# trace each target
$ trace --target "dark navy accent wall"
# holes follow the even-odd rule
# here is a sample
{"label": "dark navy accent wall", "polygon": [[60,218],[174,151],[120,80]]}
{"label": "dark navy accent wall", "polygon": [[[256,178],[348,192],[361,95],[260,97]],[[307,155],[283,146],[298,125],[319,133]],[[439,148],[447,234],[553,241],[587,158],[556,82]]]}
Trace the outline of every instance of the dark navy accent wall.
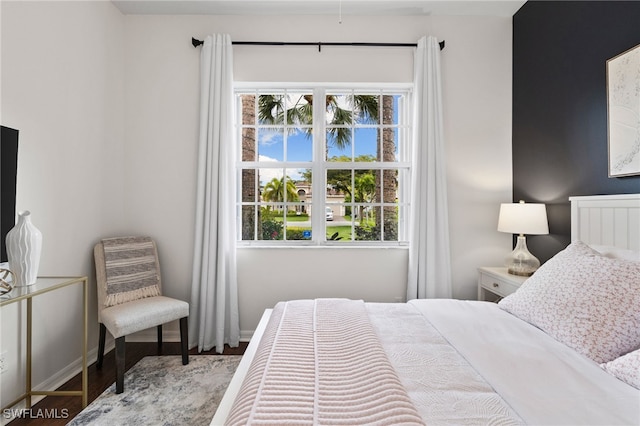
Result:
{"label": "dark navy accent wall", "polygon": [[548,236],[527,236],[529,250],[544,262],[570,243],[570,208],[568,197],[574,195],[590,195],[640,192],[640,176],[608,178],[606,71],[606,61],[640,43],[640,2],[630,1],[529,1],[513,16],[513,201],[542,202],[547,204],[550,232]]}

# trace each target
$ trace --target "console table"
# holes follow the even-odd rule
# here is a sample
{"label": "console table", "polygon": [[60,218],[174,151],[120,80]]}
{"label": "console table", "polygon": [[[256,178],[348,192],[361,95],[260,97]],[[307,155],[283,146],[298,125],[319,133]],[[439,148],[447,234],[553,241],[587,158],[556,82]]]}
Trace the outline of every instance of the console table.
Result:
{"label": "console table", "polygon": [[[3,295],[0,299],[0,307],[22,301],[26,301],[26,370],[25,393],[2,409],[2,410],[12,407],[22,400],[26,401],[27,409],[32,407],[32,396],[81,396],[83,409],[87,404],[87,390],[88,376],[87,372],[88,304],[88,281],[86,276],[78,277],[38,277],[37,282],[32,285],[13,288],[10,293]],[[37,391],[32,389],[32,300],[36,297],[74,284],[82,284],[83,294],[83,322],[82,345],[82,388],[78,391]]]}

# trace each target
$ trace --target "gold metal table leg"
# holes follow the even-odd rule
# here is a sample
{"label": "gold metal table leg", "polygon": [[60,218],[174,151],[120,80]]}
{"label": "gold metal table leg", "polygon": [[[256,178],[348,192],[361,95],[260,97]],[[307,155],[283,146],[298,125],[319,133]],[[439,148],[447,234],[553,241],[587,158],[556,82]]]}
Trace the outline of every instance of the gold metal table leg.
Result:
{"label": "gold metal table leg", "polygon": [[26,396],[26,408],[31,408],[32,404],[31,392],[32,390],[32,299],[28,298],[26,301],[27,309],[26,317],[27,326],[26,335],[27,340],[26,343],[26,384],[25,382],[26,390],[25,388]]}
{"label": "gold metal table leg", "polygon": [[82,360],[82,406],[84,409],[87,405],[88,383],[87,355],[88,343],[88,281],[86,277],[83,281],[83,303],[84,307],[83,312],[83,337]]}

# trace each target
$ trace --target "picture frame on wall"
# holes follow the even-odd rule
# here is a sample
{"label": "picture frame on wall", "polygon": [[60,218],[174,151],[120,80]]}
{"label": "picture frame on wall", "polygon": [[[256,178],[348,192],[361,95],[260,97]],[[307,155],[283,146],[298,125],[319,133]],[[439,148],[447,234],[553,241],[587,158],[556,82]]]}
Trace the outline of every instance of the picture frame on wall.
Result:
{"label": "picture frame on wall", "polygon": [[618,177],[640,175],[640,44],[608,60],[606,64],[607,86],[608,137],[608,169],[609,177]]}

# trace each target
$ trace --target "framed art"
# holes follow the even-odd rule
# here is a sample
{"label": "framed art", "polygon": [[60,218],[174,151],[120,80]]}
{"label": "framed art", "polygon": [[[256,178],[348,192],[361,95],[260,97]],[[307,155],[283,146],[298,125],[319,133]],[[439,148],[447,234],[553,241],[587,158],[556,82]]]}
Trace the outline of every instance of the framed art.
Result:
{"label": "framed art", "polygon": [[607,75],[608,139],[608,165],[609,177],[616,177],[640,175],[640,44],[608,60],[606,69]]}

